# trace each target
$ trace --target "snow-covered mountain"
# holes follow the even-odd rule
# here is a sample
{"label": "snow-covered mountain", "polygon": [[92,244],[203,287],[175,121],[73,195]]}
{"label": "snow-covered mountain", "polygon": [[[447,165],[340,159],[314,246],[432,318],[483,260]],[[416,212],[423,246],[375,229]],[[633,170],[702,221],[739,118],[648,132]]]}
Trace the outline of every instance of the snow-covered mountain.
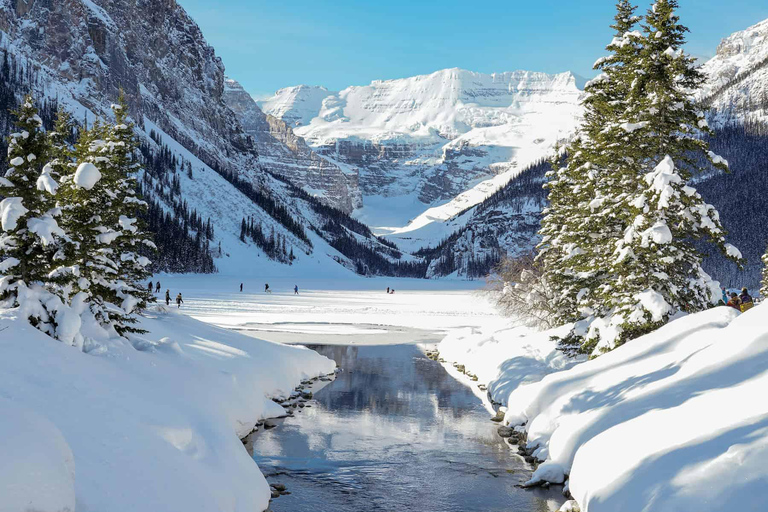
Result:
{"label": "snow-covered mountain", "polygon": [[[157,257],[165,269],[191,268],[186,263],[212,256],[219,271],[239,275],[258,272],[272,275],[302,266],[331,275],[351,272],[392,273],[414,261],[380,242],[362,225],[277,175],[269,172],[270,152],[261,163],[258,148],[226,101],[224,67],[193,20],[175,0],[8,0],[0,2],[0,126],[8,129],[8,110],[29,90],[47,110],[41,113],[50,126],[52,103],[70,110],[77,121],[92,123],[96,117],[110,118],[110,105],[123,89],[142,145],[147,171],[140,176],[143,194],[151,204],[149,225],[162,228],[155,235],[161,241],[173,230],[175,238],[159,245],[169,250]],[[318,163],[286,129],[282,136],[287,149],[277,150],[279,127],[268,132],[274,137],[261,146]],[[318,165],[318,172],[339,177],[338,167]],[[354,206],[354,193],[344,199]]]}
{"label": "snow-covered mountain", "polygon": [[708,76],[708,83],[699,96],[715,110],[720,121],[737,120],[768,121],[768,19],[757,24],[743,31],[737,32],[724,39],[718,47],[716,56],[703,65],[702,69]]}
{"label": "snow-covered mountain", "polygon": [[[322,88],[301,86],[282,89],[271,98],[259,102],[264,111],[284,120],[321,155],[358,170],[364,207],[356,213],[360,219],[375,227],[403,228],[411,219],[420,224],[442,221],[483,200],[529,165],[548,155],[555,144],[568,138],[574,131],[581,113],[580,103],[582,80],[571,73],[553,75],[524,71],[486,74],[457,69],[447,69],[426,75],[394,80],[374,81],[370,85],[349,87],[337,93]],[[393,208],[402,213],[393,216]]]}
{"label": "snow-covered mountain", "polygon": [[246,134],[251,136],[258,152],[260,165],[266,169],[284,176],[307,191],[324,199],[330,204],[348,213],[363,205],[357,183],[357,176],[355,172],[346,173],[337,165],[328,159],[320,156],[309,148],[304,140],[296,135],[286,122],[262,111],[253,99],[236,80],[225,79],[224,98],[226,103],[236,114]]}

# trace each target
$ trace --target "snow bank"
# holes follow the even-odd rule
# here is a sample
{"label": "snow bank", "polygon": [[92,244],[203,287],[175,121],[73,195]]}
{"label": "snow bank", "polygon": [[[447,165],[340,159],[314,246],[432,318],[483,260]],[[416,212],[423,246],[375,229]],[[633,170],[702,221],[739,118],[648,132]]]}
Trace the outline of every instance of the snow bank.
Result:
{"label": "snow bank", "polygon": [[549,337],[556,332],[532,333],[516,327],[490,332],[464,330],[453,334],[438,346],[442,358],[459,362],[486,384],[493,400],[507,406],[505,423],[527,431],[527,446],[541,462],[528,484],[563,483],[567,478],[570,491],[583,512],[613,512],[618,510],[671,511],[756,511],[765,509],[765,490],[768,486],[768,402],[764,399],[768,389],[768,326],[764,321],[768,303],[741,315],[731,308],[722,307],[681,318],[592,361],[571,362],[558,355]]}
{"label": "snow bank", "polygon": [[0,510],[72,510],[89,511],[183,510],[188,511],[260,511],[267,508],[270,493],[262,475],[239,441],[259,419],[282,414],[284,410],[267,397],[288,395],[302,379],[332,372],[335,363],[311,350],[265,342],[194,320],[177,312],[160,309],[139,324],[152,333],[127,340],[86,341],[83,352],[59,342],[33,328],[13,310],[0,311],[0,436]]}
{"label": "snow bank", "polygon": [[745,314],[723,307],[678,319],[655,332],[631,342],[599,358],[577,365],[569,370],[547,376],[538,383],[518,388],[509,398],[506,421],[511,424],[526,424],[529,448],[538,446],[537,457],[545,461],[534,474],[530,483],[541,481],[555,482],[570,474],[569,489],[584,511],[632,510],[642,503],[644,511],[693,510],[723,511],[764,509],[764,491],[768,486],[768,467],[764,463],[768,450],[768,404],[763,398],[768,388],[768,328],[763,319],[768,305],[762,305]]}
{"label": "snow bank", "polygon": [[438,351],[443,359],[464,365],[467,371],[478,377],[478,382],[487,386],[491,398],[495,403],[506,404],[510,394],[521,385],[540,381],[545,375],[571,367],[579,361],[567,358],[561,351],[556,350],[556,343],[550,340],[552,336],[563,336],[568,333],[570,326],[543,332],[537,332],[525,327],[509,325],[499,329],[495,327],[458,329],[452,332],[439,344]]}

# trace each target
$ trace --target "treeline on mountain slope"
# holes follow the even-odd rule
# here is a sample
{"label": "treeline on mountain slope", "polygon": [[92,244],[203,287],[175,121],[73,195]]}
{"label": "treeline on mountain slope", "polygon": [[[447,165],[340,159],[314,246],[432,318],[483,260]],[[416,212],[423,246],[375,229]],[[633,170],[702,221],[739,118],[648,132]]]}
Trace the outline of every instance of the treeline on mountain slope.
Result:
{"label": "treeline on mountain slope", "polygon": [[430,277],[446,276],[456,273],[471,279],[485,278],[505,257],[517,254],[512,252],[516,247],[521,255],[530,250],[535,241],[542,209],[546,204],[546,192],[543,188],[546,173],[550,170],[550,162],[542,160],[527,167],[514,178],[480,203],[464,210],[453,218],[458,219],[465,215],[471,215],[469,222],[463,227],[447,237],[434,247],[421,249],[413,255],[426,259]]}
{"label": "treeline on mountain slope", "polygon": [[[321,225],[312,225],[312,229],[335,249],[351,261],[353,271],[361,275],[379,275],[420,278],[426,277],[427,262],[418,259],[414,261],[402,261],[403,255],[394,244],[373,234],[367,226],[340,210],[311,195],[282,176],[270,173],[277,180],[285,184],[293,198],[304,203],[321,221]],[[337,259],[339,263],[344,264],[343,260]]]}
{"label": "treeline on mountain slope", "polygon": [[[216,271],[209,249],[193,227],[200,219],[181,201],[171,202],[171,214],[163,208],[152,188],[145,180],[146,174],[139,186],[139,191],[145,194],[150,207],[145,211],[140,212],[139,216],[152,232],[160,252],[152,257],[152,271],[185,272],[198,272],[207,273]],[[15,56],[6,49],[1,49],[2,55],[0,59],[0,133],[11,133],[13,122],[10,112],[18,108],[25,92],[42,90],[42,86],[39,74],[33,68],[20,65]],[[144,169],[151,176],[165,176],[167,169],[174,168],[168,155],[153,151],[147,144],[140,145]],[[38,103],[39,115],[46,130],[52,130],[58,105],[57,100],[42,96]],[[87,126],[85,122],[79,122],[68,140],[72,145],[77,139],[81,127]],[[0,136],[0,151],[7,154],[7,140]],[[209,239],[214,235],[211,226]],[[142,254],[146,256],[146,251],[142,249]]]}

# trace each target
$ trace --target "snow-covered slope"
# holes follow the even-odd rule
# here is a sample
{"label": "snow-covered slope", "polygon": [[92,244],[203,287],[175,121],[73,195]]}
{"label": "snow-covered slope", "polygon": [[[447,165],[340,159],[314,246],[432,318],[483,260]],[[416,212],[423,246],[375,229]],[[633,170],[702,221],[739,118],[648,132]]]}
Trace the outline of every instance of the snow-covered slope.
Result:
{"label": "snow-covered slope", "polygon": [[699,96],[718,112],[718,117],[722,120],[751,120],[768,121],[768,46],[768,19],[743,31],[735,33],[723,40],[718,47],[716,56],[703,65],[702,69],[708,76],[708,82]]}
{"label": "snow-covered slope", "polygon": [[[301,87],[280,90],[273,98],[260,102],[264,111],[286,120],[300,120],[296,131],[320,154],[358,169],[364,208],[357,213],[368,223],[387,232],[404,226],[415,217],[417,226],[446,219],[484,199],[530,164],[548,155],[554,145],[572,134],[580,117],[581,79],[570,73],[555,75],[522,71],[494,74],[482,74],[459,69],[447,69],[427,75],[395,80],[375,81],[368,86],[350,87],[338,93],[323,90],[321,95]],[[387,214],[392,200],[394,204],[409,204],[400,218]],[[307,121],[307,111],[322,101],[311,120]]]}

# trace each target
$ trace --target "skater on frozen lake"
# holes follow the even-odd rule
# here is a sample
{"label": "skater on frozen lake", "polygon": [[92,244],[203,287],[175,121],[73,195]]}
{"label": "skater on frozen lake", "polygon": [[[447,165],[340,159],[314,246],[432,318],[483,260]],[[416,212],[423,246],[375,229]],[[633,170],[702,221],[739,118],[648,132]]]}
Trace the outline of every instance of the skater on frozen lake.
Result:
{"label": "skater on frozen lake", "polygon": [[167,289],[165,293],[165,297],[166,305],[169,306],[171,298],[170,295],[169,289]]}
{"label": "skater on frozen lake", "polygon": [[265,283],[265,293],[271,293],[271,291],[269,287],[269,284],[267,283]]}
{"label": "skater on frozen lake", "polygon": [[153,291],[153,283],[151,280],[148,284],[147,288],[149,293],[152,293]]}
{"label": "skater on frozen lake", "polygon": [[240,292],[244,291],[243,290],[243,283],[240,283]]}
{"label": "skater on frozen lake", "polygon": [[294,291],[295,295],[298,295],[299,294],[299,290],[297,285],[294,286]]}
{"label": "skater on frozen lake", "polygon": [[161,288],[161,284],[159,280],[156,284],[155,291],[155,293],[160,293]]}
{"label": "skater on frozen lake", "polygon": [[183,303],[182,294],[180,293],[179,292],[176,298],[177,308],[180,308],[181,304]]}

